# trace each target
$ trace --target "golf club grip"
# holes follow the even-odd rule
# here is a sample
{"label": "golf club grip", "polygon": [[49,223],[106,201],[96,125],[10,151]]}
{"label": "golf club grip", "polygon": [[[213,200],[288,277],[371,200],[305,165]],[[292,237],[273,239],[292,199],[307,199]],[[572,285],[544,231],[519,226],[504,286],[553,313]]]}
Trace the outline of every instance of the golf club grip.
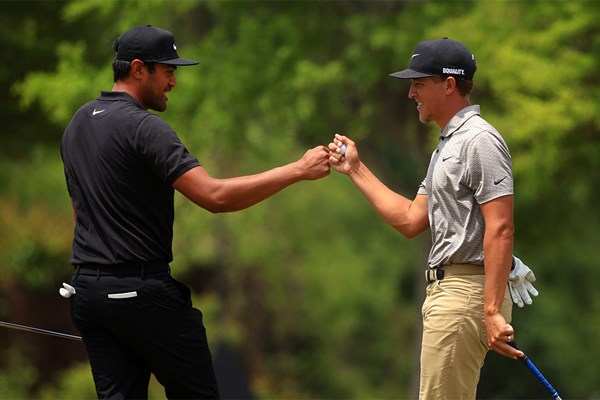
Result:
{"label": "golf club grip", "polygon": [[[542,374],[530,359],[524,354],[523,357],[519,357],[519,360],[525,364],[526,366],[546,388],[555,400],[562,400],[558,393]],[[518,346],[517,346],[515,342],[509,342],[508,344],[514,348],[520,350]]]}

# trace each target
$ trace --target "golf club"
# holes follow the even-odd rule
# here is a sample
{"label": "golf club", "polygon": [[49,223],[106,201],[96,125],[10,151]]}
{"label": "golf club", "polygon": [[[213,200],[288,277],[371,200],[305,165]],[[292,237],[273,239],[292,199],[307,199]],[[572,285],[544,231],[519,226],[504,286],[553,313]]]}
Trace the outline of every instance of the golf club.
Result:
{"label": "golf club", "polygon": [[79,336],[58,332],[48,330],[22,325],[1,321],[0,322],[0,326],[3,327],[15,329],[20,330],[52,336],[69,339],[80,341],[83,339]]}
{"label": "golf club", "polygon": [[[530,359],[524,354],[523,356],[519,358],[526,366],[536,377],[545,387],[555,400],[562,400],[560,396],[556,390],[552,386],[541,373]],[[509,342],[508,344],[514,348],[520,350],[515,342]]]}

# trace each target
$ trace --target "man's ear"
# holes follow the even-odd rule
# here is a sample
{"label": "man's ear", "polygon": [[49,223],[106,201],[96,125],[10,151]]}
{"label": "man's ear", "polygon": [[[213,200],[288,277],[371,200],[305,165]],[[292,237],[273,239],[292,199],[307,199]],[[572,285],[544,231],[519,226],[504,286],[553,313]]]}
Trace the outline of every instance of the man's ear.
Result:
{"label": "man's ear", "polygon": [[455,78],[450,76],[444,80],[445,88],[445,89],[448,94],[454,92],[456,89],[457,83]]}
{"label": "man's ear", "polygon": [[144,62],[138,59],[134,59],[131,63],[131,73],[134,78],[139,79],[140,79],[143,73],[144,66],[145,66]]}

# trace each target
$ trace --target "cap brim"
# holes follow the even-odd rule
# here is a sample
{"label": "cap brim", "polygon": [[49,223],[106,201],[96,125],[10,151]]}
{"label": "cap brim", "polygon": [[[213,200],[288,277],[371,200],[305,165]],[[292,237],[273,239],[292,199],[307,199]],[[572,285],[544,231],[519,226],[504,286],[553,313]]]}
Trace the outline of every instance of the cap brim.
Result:
{"label": "cap brim", "polygon": [[156,62],[158,63],[170,65],[185,66],[193,65],[197,65],[198,61],[180,58],[176,58],[174,59],[158,61]]}
{"label": "cap brim", "polygon": [[403,79],[412,79],[428,77],[434,76],[435,75],[431,74],[424,73],[410,69],[407,69],[400,71],[391,74],[388,76]]}

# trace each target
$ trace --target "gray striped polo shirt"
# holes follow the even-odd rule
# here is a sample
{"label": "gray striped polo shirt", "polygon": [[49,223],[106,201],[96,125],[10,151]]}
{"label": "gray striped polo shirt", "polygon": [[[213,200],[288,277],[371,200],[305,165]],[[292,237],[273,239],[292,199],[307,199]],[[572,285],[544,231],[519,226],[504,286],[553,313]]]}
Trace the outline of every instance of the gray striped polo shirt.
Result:
{"label": "gray striped polo shirt", "polygon": [[462,263],[483,265],[483,241],[485,225],[480,205],[494,199],[514,193],[511,157],[507,145],[498,131],[480,116],[480,107],[474,104],[458,112],[441,132],[439,144],[432,155],[425,180],[420,185],[418,194],[428,195],[428,212],[432,238],[432,245],[427,263],[430,268],[449,264]]}

